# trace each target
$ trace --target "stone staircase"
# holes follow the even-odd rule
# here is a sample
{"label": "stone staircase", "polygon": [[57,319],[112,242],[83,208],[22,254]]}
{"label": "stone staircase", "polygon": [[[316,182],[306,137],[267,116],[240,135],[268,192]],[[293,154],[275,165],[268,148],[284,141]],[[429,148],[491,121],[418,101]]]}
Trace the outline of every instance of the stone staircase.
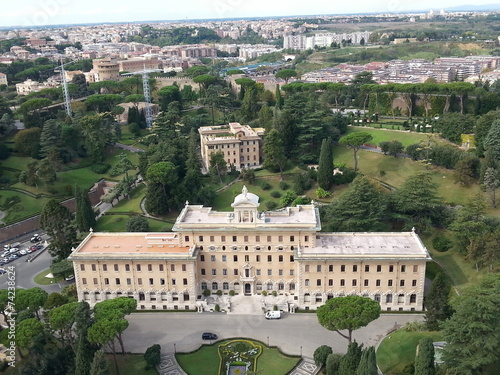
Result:
{"label": "stone staircase", "polygon": [[262,297],[257,295],[251,296],[238,295],[231,298],[231,308],[228,314],[249,315],[263,315],[262,304]]}

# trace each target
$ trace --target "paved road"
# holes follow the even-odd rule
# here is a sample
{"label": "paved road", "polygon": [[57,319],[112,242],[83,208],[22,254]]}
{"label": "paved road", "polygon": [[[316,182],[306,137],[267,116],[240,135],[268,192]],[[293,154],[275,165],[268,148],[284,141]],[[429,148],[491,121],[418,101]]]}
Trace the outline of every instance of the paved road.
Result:
{"label": "paved road", "polygon": [[[289,354],[303,355],[312,357],[315,349],[321,345],[328,345],[332,347],[334,352],[345,353],[347,349],[347,341],[335,332],[328,331],[318,324],[316,314],[285,314],[283,319],[277,320],[267,320],[261,315],[230,315],[214,313],[136,313],[128,316],[129,327],[124,334],[125,350],[137,353],[144,352],[150,346],[154,344],[161,344],[163,354],[177,351],[184,352],[191,351],[197,348],[204,342],[200,337],[203,332],[212,332],[217,334],[220,339],[235,337],[250,337],[272,345],[277,345],[283,351]],[[365,327],[356,331],[353,336],[357,341],[366,345],[376,345],[386,334],[397,326],[401,326],[410,321],[423,321],[423,315],[418,314],[412,315],[384,314],[377,320]]]}

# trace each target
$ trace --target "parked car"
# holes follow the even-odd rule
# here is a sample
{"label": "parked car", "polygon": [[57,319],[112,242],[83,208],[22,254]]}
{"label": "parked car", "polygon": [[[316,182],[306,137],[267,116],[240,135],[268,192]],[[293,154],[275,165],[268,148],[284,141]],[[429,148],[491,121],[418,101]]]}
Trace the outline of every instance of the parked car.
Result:
{"label": "parked car", "polygon": [[36,246],[35,244],[36,250],[39,250],[43,248],[44,246],[41,244],[37,244]]}
{"label": "parked car", "polygon": [[34,243],[39,242],[42,240],[39,234],[35,234],[31,237],[30,242]]}
{"label": "parked car", "polygon": [[268,319],[280,319],[281,317],[281,312],[279,311],[267,311],[265,314],[265,318]]}
{"label": "parked car", "polygon": [[76,278],[75,277],[74,275],[70,275],[64,278],[66,279],[64,280],[68,281],[72,281]]}
{"label": "parked car", "polygon": [[14,260],[19,258],[20,257],[16,254],[11,254],[9,257],[10,260]]}
{"label": "parked car", "polygon": [[7,245],[3,245],[5,246],[3,247],[5,251],[8,251],[10,248],[10,244],[5,244]]}
{"label": "parked car", "polygon": [[20,248],[14,247],[13,247],[9,250],[10,254],[15,253],[17,253],[19,249]]}
{"label": "parked car", "polygon": [[3,265],[8,263],[11,261],[7,258],[3,258],[1,259],[0,260],[0,265]]}
{"label": "parked car", "polygon": [[218,336],[216,334],[208,332],[206,332],[202,334],[202,339],[205,340],[217,340]]}
{"label": "parked car", "polygon": [[28,253],[26,249],[21,249],[18,254],[18,255],[23,256],[27,254]]}
{"label": "parked car", "polygon": [[2,268],[0,268],[0,275],[7,273],[6,272],[6,270]]}
{"label": "parked car", "polygon": [[1,255],[2,259],[3,258],[7,257],[10,253],[10,251],[8,250],[6,251],[4,251]]}

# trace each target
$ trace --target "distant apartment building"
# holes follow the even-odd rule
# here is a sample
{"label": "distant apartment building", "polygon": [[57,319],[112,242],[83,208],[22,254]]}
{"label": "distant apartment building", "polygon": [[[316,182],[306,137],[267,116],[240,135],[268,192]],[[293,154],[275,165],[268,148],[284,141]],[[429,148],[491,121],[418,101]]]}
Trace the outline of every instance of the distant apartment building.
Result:
{"label": "distant apartment building", "polygon": [[202,127],[198,130],[200,135],[202,160],[204,167],[208,170],[210,166],[210,158],[211,154],[219,152],[223,154],[226,162],[228,166],[232,164],[238,169],[246,167],[255,167],[261,164],[263,157],[262,152],[264,129],[260,128],[252,128],[248,125],[242,125],[238,123],[230,123],[227,125]]}
{"label": "distant apartment building", "polygon": [[46,39],[32,38],[28,39],[25,40],[26,45],[34,48],[38,48],[42,46],[44,46],[48,44]]}
{"label": "distant apartment building", "polygon": [[97,59],[93,60],[93,73],[95,77],[94,81],[96,82],[112,80],[114,81],[118,81],[120,76],[119,71],[120,73],[120,68],[119,64],[116,60],[109,58],[104,58],[102,59]]}
{"label": "distant apartment building", "polygon": [[18,95],[27,95],[33,92],[37,92],[49,88],[55,88],[60,86],[60,83],[54,80],[50,79],[42,83],[29,79],[21,83],[16,84],[16,90]]}
{"label": "distant apartment building", "polygon": [[119,70],[121,72],[136,72],[149,69],[157,69],[161,66],[161,62],[159,61],[157,57],[152,57],[150,58],[135,58],[123,60],[118,60]]}
{"label": "distant apartment building", "polygon": [[334,42],[339,44],[344,41],[351,44],[361,44],[362,42],[367,43],[371,33],[367,31],[362,32],[346,33],[317,33],[311,36],[301,35],[284,36],[284,46],[285,49],[289,48],[301,50],[312,49],[315,47],[329,47]]}
{"label": "distant apartment building", "polygon": [[3,73],[0,73],[0,85],[8,85],[8,82],[7,75]]}

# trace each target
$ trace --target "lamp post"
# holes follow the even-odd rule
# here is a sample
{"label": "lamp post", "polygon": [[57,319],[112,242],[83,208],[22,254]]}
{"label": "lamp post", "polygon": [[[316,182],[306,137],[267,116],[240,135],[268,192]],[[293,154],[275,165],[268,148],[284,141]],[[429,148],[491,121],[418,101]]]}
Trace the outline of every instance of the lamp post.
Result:
{"label": "lamp post", "polygon": [[267,336],[267,345],[269,348],[269,336]]}
{"label": "lamp post", "polygon": [[174,354],[176,354],[176,343],[174,343]]}
{"label": "lamp post", "polygon": [[300,346],[300,355],[302,358],[302,346]]}

